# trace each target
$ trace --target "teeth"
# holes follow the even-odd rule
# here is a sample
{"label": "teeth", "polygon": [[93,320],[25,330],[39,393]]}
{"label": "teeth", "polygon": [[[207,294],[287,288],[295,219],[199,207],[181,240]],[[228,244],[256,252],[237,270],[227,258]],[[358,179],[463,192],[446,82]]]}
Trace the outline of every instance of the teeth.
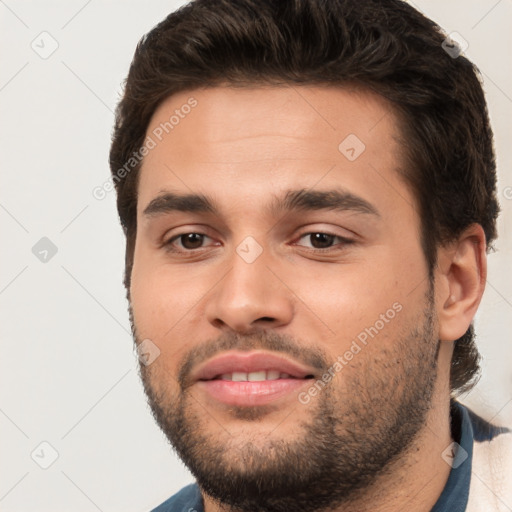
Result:
{"label": "teeth", "polygon": [[238,382],[249,381],[253,382],[258,381],[285,379],[292,378],[289,374],[280,372],[276,370],[259,370],[261,371],[248,372],[236,372],[224,374],[223,373],[220,377],[221,380],[233,381]]}
{"label": "teeth", "polygon": [[247,374],[247,380],[250,381],[262,381],[266,380],[266,371],[254,371],[256,372],[251,372]]}

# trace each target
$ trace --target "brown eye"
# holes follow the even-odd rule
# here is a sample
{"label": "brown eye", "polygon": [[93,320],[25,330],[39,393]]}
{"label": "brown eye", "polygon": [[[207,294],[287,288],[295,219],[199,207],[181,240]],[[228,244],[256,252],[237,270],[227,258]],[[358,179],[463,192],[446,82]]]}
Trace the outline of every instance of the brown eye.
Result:
{"label": "brown eye", "polygon": [[308,235],[310,238],[311,244],[314,248],[321,249],[330,247],[334,241],[335,237],[336,236],[325,233],[312,233]]}
{"label": "brown eye", "polygon": [[341,250],[346,246],[354,243],[354,241],[334,234],[322,232],[310,232],[302,235],[299,239],[300,240],[304,239],[310,242],[307,244],[300,243],[297,245],[311,249],[320,251],[324,250],[327,251],[331,249],[336,249],[336,245]]}
{"label": "brown eye", "polygon": [[196,233],[193,232],[189,233],[185,233],[174,236],[164,243],[164,247],[171,252],[191,252],[197,249],[203,248],[203,244],[205,241],[205,239],[211,239],[207,235],[200,233]]}
{"label": "brown eye", "polygon": [[196,249],[201,247],[204,239],[204,235],[197,233],[189,233],[178,236],[180,237],[177,238],[181,241],[181,245],[186,249],[190,249],[191,250]]}

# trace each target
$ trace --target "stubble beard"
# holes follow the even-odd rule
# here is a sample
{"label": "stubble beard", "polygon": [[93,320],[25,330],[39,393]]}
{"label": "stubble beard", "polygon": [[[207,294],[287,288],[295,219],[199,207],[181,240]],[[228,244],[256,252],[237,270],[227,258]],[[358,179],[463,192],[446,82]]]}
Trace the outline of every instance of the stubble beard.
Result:
{"label": "stubble beard", "polygon": [[[188,370],[187,362],[180,365],[180,392],[169,391],[164,378],[151,368],[140,364],[140,374],[153,416],[179,456],[195,477],[202,491],[220,504],[223,510],[237,512],[288,512],[293,509],[308,512],[327,511],[356,500],[407,450],[424,427],[431,405],[437,374],[437,359],[440,343],[434,336],[434,306],[430,289],[419,327],[415,327],[382,350],[374,352],[371,360],[362,353],[357,355],[359,370],[351,372],[349,382],[343,372],[321,391],[307,407],[298,402],[287,421],[295,414],[297,419],[296,427],[302,433],[291,439],[282,436],[278,426],[265,440],[257,433],[238,438],[214,421],[189,388],[182,386]],[[209,344],[210,352],[238,348],[261,348],[285,352],[291,350],[294,342],[267,331],[248,337],[225,335]],[[233,407],[231,416],[252,426],[266,417],[267,409]],[[309,360],[321,361],[325,369],[332,365],[321,350],[306,349]],[[336,384],[336,379],[345,379],[342,386]],[[135,340],[139,342],[135,327],[132,323]],[[215,433],[208,426],[214,425]],[[379,343],[378,337],[372,343]]]}

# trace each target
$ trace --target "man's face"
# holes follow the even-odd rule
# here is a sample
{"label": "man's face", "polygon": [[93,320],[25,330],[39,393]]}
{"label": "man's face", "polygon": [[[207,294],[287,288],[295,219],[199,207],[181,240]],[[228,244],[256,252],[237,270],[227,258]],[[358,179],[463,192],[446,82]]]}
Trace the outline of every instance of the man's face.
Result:
{"label": "man's face", "polygon": [[358,489],[364,488],[410,445],[424,423],[436,380],[437,330],[425,259],[420,246],[420,222],[411,193],[396,172],[402,162],[395,119],[386,103],[376,96],[336,88],[295,86],[242,89],[220,87],[178,94],[165,101],[156,111],[146,132],[156,145],[145,155],[139,181],[136,242],[130,293],[136,342],[148,339],[160,349],[160,355],[149,365],[140,364],[143,383],[156,419],[207,494],[234,506],[273,511],[299,500],[301,511],[350,499]]}

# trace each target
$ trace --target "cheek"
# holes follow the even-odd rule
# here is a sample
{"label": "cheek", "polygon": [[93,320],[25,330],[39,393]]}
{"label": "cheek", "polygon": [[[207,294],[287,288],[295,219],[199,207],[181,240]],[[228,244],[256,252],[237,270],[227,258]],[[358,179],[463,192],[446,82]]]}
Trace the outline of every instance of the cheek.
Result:
{"label": "cheek", "polygon": [[184,272],[170,265],[160,264],[144,259],[142,255],[135,259],[132,276],[130,293],[135,325],[137,329],[138,338],[142,340],[148,338],[154,342],[160,350],[162,356],[158,360],[158,366],[165,364],[173,372],[177,363],[187,351],[194,336],[198,326],[196,315],[197,305],[212,286],[203,270],[202,275],[198,272]]}
{"label": "cheek", "polygon": [[332,329],[336,331],[343,330],[352,324],[357,325],[373,317],[389,307],[399,298],[400,282],[389,272],[376,272],[374,266],[367,262],[362,262],[352,265],[341,265],[319,268],[313,273],[306,273],[301,277],[296,277],[294,283],[294,290],[307,306],[327,322]]}
{"label": "cheek", "polygon": [[392,248],[381,246],[364,259],[349,265],[328,265],[320,267],[314,272],[305,272],[294,279],[294,291],[305,305],[304,314],[311,319],[310,332],[317,330],[319,320],[328,327],[331,335],[324,339],[325,348],[336,357],[345,351],[358,336],[364,341],[379,340],[379,346],[388,345],[395,339],[422,307],[425,290],[428,283],[425,279],[423,264],[420,253],[407,260]]}
{"label": "cheek", "polygon": [[132,279],[131,293],[133,316],[133,320],[136,327],[137,335],[139,341],[148,339],[158,347],[159,355],[151,364],[143,368],[149,383],[155,392],[164,391],[167,395],[170,389],[178,389],[178,384],[176,380],[178,369],[178,363],[182,358],[185,344],[180,342],[184,333],[179,332],[181,327],[179,320],[185,313],[179,310],[183,305],[174,293],[170,292],[166,282],[156,273],[144,275],[140,275]]}
{"label": "cheek", "polygon": [[185,315],[191,306],[191,289],[169,277],[168,273],[155,271],[138,278],[132,279],[131,294],[134,317],[141,336],[160,338],[164,338],[166,333],[174,326],[179,319]]}

